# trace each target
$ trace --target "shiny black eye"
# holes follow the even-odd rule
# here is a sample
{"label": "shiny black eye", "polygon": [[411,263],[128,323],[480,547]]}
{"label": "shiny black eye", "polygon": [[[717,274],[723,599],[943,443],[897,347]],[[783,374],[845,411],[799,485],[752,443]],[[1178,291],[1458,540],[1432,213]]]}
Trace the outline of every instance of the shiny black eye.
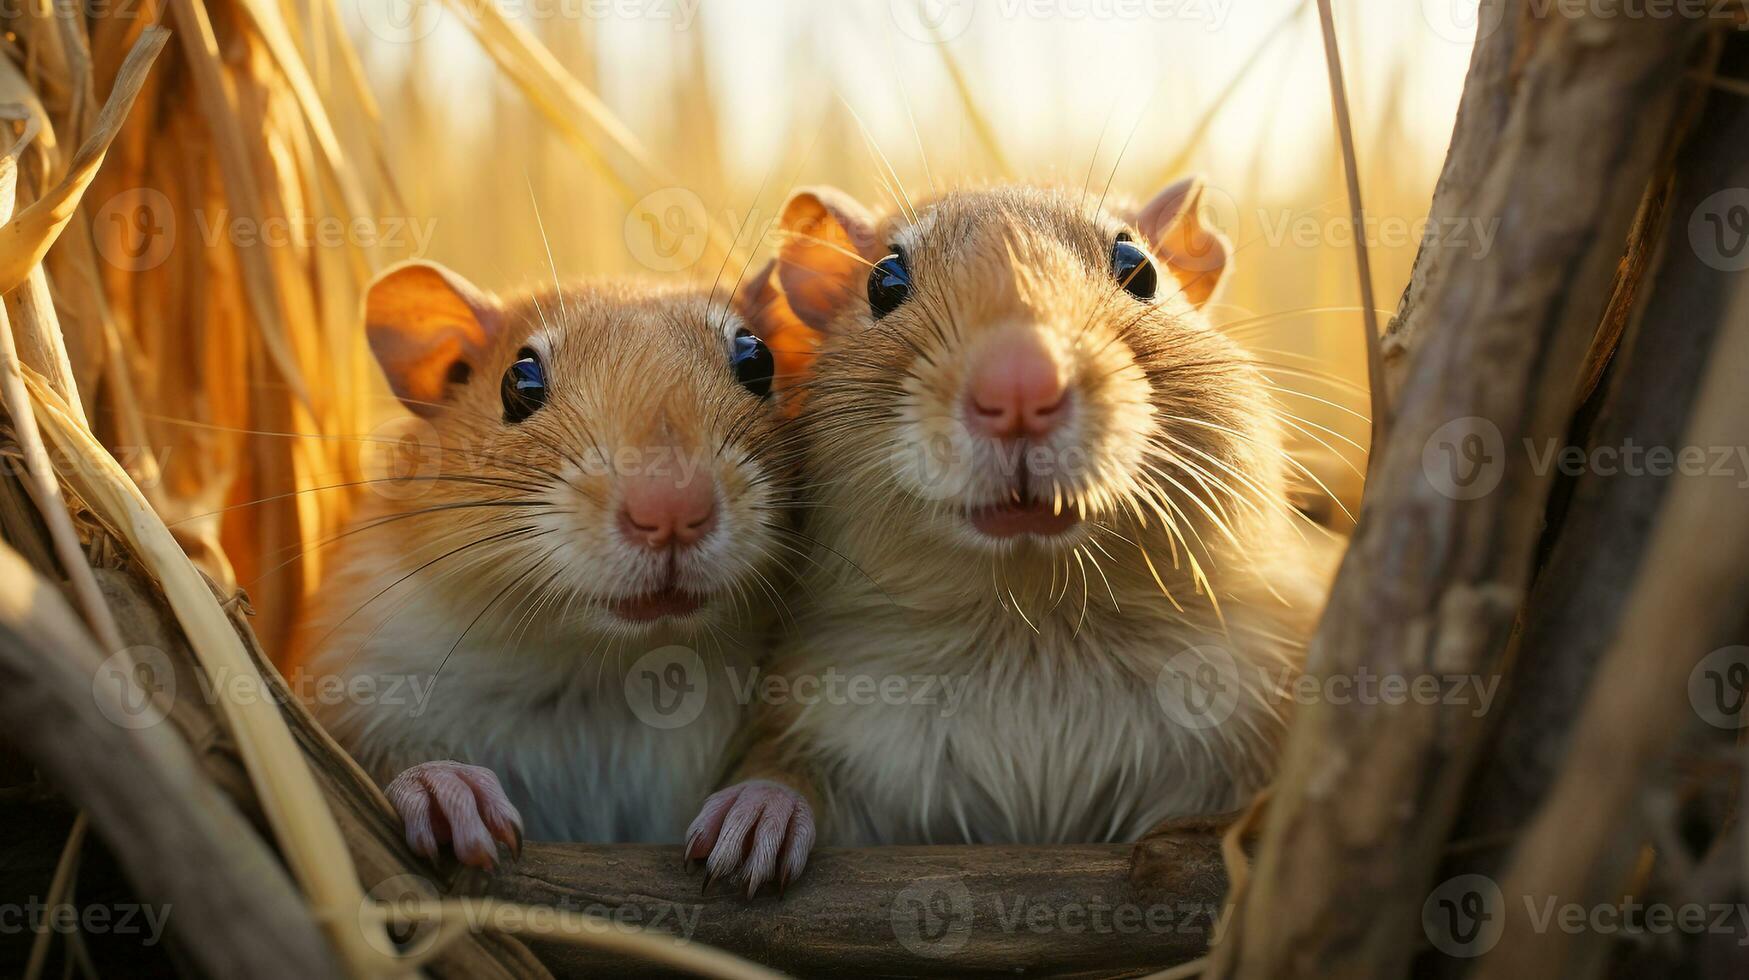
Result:
{"label": "shiny black eye", "polygon": [[738,330],[732,342],[731,365],[737,381],[756,397],[765,398],[770,394],[775,368],[775,360],[769,348],[756,336],[746,329]]}
{"label": "shiny black eye", "polygon": [[504,421],[508,424],[515,424],[523,421],[545,404],[547,397],[547,389],[544,369],[536,353],[532,348],[524,347],[518,352],[517,359],[504,374],[501,390],[504,411]]}
{"label": "shiny black eye", "polygon": [[1138,299],[1149,300],[1155,297],[1157,290],[1157,271],[1148,253],[1125,234],[1120,234],[1112,249],[1112,273],[1122,287]]}
{"label": "shiny black eye", "polygon": [[867,290],[871,309],[876,319],[886,316],[905,302],[911,292],[911,277],[902,251],[896,251],[875,264],[869,277]]}

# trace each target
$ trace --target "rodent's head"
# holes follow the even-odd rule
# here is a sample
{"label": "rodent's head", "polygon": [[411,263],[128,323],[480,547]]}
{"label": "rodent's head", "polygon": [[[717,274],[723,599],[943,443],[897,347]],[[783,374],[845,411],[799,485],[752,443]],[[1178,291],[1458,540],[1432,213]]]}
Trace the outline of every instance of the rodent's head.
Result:
{"label": "rodent's head", "polygon": [[781,441],[771,395],[772,354],[728,307],[711,304],[703,293],[618,285],[579,285],[498,301],[439,265],[411,262],[386,271],[369,287],[365,313],[368,341],[396,396],[435,430],[435,459],[418,496],[399,509],[412,514],[372,536],[393,542],[408,569],[462,547],[445,581],[470,593],[462,614],[472,616],[500,588],[499,616],[566,616],[568,625],[634,635],[659,624],[701,630],[721,624],[750,598],[776,591],[767,581],[789,520],[796,475]]}
{"label": "rodent's head", "polygon": [[1220,539],[1242,540],[1247,522],[1285,509],[1280,436],[1263,381],[1250,358],[1202,314],[1228,271],[1231,245],[1199,219],[1200,183],[1191,179],[1168,187],[1141,208],[1099,207],[1075,191],[1013,185],[950,192],[879,219],[838,190],[809,188],[792,195],[781,217],[783,241],[775,274],[786,303],[761,316],[796,319],[824,335],[808,379],[785,393],[802,401],[818,480],[860,495],[855,525],[891,537],[896,526],[952,548],[1055,567],[1071,549],[1100,541],[1109,554],[1139,542],[1163,569],[1183,551],[1204,553]]}

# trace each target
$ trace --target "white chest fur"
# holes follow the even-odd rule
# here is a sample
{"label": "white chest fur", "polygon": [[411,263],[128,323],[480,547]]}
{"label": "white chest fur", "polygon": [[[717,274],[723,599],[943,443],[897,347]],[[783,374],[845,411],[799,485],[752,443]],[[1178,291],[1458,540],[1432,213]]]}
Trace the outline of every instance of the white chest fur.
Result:
{"label": "white chest fur", "polygon": [[836,843],[1065,842],[1132,840],[1165,818],[1234,808],[1267,781],[1282,722],[1275,690],[1289,675],[1295,653],[1261,639],[1276,630],[1266,613],[1243,612],[1221,624],[1187,622],[1161,601],[1152,616],[1130,607],[1116,623],[1045,621],[1029,625],[1009,611],[919,623],[914,614],[897,611],[824,616],[792,643],[778,668],[794,679],[845,664],[873,678],[865,691],[903,676],[905,697],[878,695],[798,706],[787,741],[798,746],[824,785],[827,836]]}
{"label": "white chest fur", "polygon": [[692,652],[657,641],[639,643],[567,633],[550,625],[512,634],[481,628],[450,653],[460,629],[453,617],[417,595],[385,618],[357,615],[320,639],[303,685],[320,720],[382,784],[409,765],[448,758],[491,768],[522,815],[530,839],[596,842],[679,842],[687,821],[723,775],[726,754],[744,712],[730,685],[694,682],[747,663],[748,651],[717,642]]}

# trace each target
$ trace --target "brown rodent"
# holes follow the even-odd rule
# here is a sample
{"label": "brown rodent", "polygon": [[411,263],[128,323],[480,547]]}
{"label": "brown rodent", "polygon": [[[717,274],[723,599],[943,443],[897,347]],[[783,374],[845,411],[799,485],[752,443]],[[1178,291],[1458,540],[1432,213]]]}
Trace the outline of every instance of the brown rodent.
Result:
{"label": "brown rodent", "polygon": [[[1202,313],[1225,275],[1232,247],[1197,216],[1201,185],[1192,179],[1169,186],[1141,208],[1103,207],[1075,191],[1015,185],[949,192],[879,220],[841,191],[798,191],[784,208],[776,277],[786,302],[765,312],[767,330],[793,317],[824,335],[810,378],[784,395],[800,401],[808,473],[819,489],[805,529],[831,559],[813,568],[790,635],[770,668],[780,681],[756,708],[751,747],[731,786],[711,796],[688,832],[688,858],[706,858],[710,876],[783,884],[801,871],[816,832],[837,844],[1127,841],[1169,820],[1233,809],[1270,779],[1283,723],[1278,687],[1299,665],[1304,639],[1322,604],[1336,545],[1288,507],[1290,472],[1280,421],[1256,363]],[[836,676],[838,696],[814,695]]]}
{"label": "brown rodent", "polygon": [[370,346],[399,399],[426,422],[435,464],[404,479],[380,479],[337,552],[300,633],[301,659],[321,690],[347,692],[313,705],[323,723],[389,791],[415,848],[431,855],[447,842],[463,862],[490,867],[499,842],[519,847],[523,821],[537,838],[579,841],[676,841],[696,800],[722,776],[725,750],[744,713],[730,686],[705,676],[750,665],[778,597],[797,477],[773,411],[771,353],[730,309],[697,291],[585,283],[499,301],[440,266],[412,262],[387,271],[370,286],[365,313]]}

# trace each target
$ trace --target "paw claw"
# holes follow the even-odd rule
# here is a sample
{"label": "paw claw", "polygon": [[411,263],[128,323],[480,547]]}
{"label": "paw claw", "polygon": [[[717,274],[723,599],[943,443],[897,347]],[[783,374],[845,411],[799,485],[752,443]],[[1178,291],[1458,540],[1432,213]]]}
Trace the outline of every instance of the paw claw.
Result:
{"label": "paw claw", "polygon": [[504,843],[514,858],[520,857],[523,842],[521,816],[505,794],[496,776],[490,770],[447,760],[424,763],[410,767],[392,780],[385,792],[403,820],[407,841],[414,851],[434,861],[446,843],[460,863],[494,872],[498,865],[497,844]]}
{"label": "paw claw", "polygon": [[801,872],[814,839],[813,813],[805,798],[787,786],[764,780],[754,780],[722,790],[707,799],[688,831],[684,857],[688,867],[693,859],[703,857],[707,873],[703,887],[706,892],[718,879],[734,879],[741,883],[748,899],[753,898],[761,887],[775,880],[780,894]]}

